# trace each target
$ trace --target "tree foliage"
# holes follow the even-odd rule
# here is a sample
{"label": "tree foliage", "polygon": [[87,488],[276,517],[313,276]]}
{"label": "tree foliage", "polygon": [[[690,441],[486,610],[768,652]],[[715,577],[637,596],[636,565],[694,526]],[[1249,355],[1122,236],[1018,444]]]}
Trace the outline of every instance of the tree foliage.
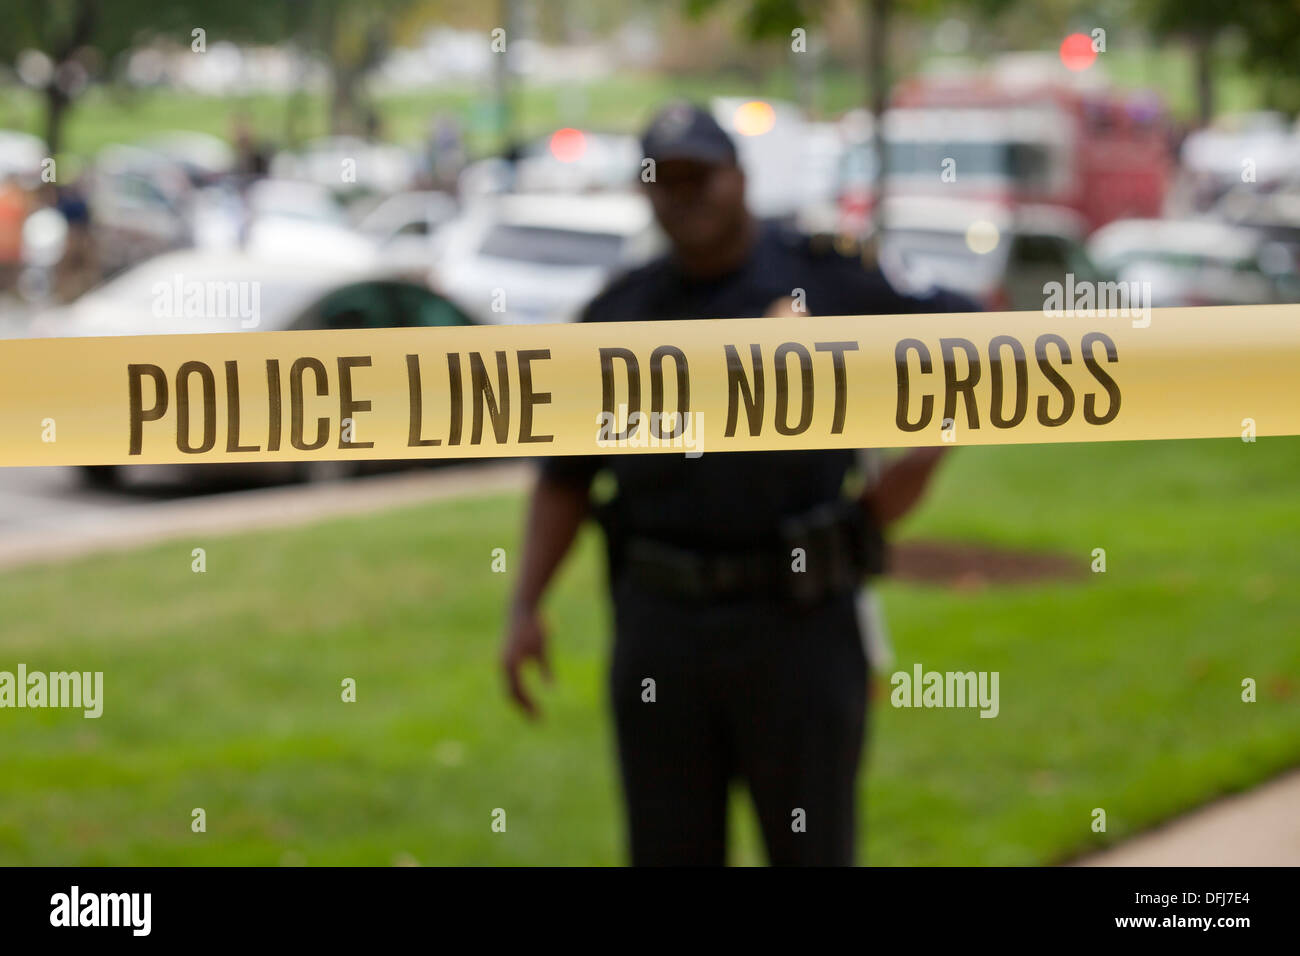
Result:
{"label": "tree foliage", "polygon": [[223,39],[242,40],[271,38],[283,27],[283,10],[263,0],[224,0],[218,5],[194,0],[169,0],[161,5],[153,0],[9,0],[4,31],[0,31],[0,59],[11,65],[24,51],[36,51],[47,57],[53,67],[41,90],[45,103],[45,138],[52,153],[59,149],[63,116],[88,81],[107,74],[119,56],[137,44],[151,39],[166,38],[189,47],[195,27],[205,29],[208,43]]}

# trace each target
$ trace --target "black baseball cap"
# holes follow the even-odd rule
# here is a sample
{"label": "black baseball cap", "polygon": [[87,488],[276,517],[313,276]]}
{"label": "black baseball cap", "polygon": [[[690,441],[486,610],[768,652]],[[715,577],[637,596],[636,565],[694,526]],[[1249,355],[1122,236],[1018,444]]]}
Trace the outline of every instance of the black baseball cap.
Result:
{"label": "black baseball cap", "polygon": [[689,160],[720,165],[731,165],[737,161],[737,152],[732,140],[709,112],[691,103],[681,102],[671,104],[658,112],[641,138],[644,156],[657,162],[673,160]]}

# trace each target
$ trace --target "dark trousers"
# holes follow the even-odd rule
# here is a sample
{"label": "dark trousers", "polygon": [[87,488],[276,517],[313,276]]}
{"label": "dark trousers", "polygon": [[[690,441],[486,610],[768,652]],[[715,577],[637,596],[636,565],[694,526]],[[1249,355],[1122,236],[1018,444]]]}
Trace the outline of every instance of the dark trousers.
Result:
{"label": "dark trousers", "polygon": [[751,792],[771,864],[781,865],[849,865],[854,863],[856,783],[865,732],[867,670],[851,594],[814,607],[798,607],[770,598],[710,604],[680,602],[643,591],[625,577],[614,584],[615,635],[610,684],[633,865],[721,865],[725,863],[728,788],[732,780],[743,779]]}

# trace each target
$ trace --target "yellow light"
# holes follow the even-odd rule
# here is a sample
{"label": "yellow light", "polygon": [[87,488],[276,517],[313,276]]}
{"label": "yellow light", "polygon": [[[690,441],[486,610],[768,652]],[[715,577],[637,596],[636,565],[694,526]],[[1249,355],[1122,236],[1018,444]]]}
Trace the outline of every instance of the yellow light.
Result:
{"label": "yellow light", "polygon": [[997,246],[1000,240],[1000,234],[996,225],[986,220],[975,220],[968,226],[965,236],[965,240],[968,247],[972,252],[982,255],[993,251]]}
{"label": "yellow light", "polygon": [[769,103],[755,100],[747,102],[737,107],[733,117],[733,124],[736,131],[740,134],[746,136],[757,136],[765,134],[775,126],[775,111]]}

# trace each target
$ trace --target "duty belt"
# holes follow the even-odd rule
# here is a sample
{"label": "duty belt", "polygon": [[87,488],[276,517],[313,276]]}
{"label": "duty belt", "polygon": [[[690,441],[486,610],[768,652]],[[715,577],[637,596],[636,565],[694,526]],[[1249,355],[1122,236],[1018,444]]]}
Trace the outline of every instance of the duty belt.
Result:
{"label": "duty belt", "polygon": [[622,541],[610,541],[615,574],[627,574],[637,585],[652,592],[703,601],[745,597],[769,596],[801,604],[812,604],[855,589],[867,575],[884,571],[884,540],[872,523],[866,520],[857,501],[847,500],[831,502],[781,522],[778,534],[766,544],[729,552],[702,552],[641,535],[630,534]]}

